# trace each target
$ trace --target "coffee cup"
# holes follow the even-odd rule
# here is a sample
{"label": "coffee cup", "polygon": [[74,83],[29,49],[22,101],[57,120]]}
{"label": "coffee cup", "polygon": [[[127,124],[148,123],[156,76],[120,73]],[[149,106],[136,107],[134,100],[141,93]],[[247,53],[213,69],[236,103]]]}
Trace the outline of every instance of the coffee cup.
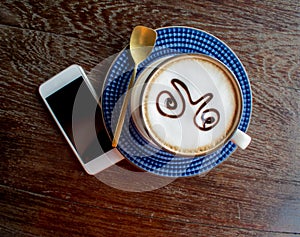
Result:
{"label": "coffee cup", "polygon": [[146,68],[138,77],[131,93],[131,109],[133,121],[138,131],[148,142],[173,154],[180,156],[189,157],[206,155],[215,151],[231,141],[243,149],[247,147],[251,140],[250,136],[238,129],[243,110],[243,97],[239,83],[234,74],[223,63],[216,59],[207,55],[199,54],[181,54],[176,56],[160,59]]}

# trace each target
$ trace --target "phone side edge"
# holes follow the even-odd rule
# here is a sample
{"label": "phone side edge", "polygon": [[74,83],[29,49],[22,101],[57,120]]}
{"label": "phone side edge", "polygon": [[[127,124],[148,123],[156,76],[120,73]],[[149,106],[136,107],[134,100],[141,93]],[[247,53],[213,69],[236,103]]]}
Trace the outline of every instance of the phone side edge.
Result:
{"label": "phone side edge", "polygon": [[104,153],[95,159],[85,164],[85,168],[88,174],[93,175],[94,175],[102,171],[119,162],[125,158],[121,155],[121,154],[116,148],[112,148],[112,149]]}

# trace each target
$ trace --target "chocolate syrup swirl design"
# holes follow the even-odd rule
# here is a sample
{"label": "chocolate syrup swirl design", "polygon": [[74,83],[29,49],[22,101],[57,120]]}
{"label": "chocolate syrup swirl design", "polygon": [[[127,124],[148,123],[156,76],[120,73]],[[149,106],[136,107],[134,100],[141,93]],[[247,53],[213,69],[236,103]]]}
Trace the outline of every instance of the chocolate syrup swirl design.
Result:
{"label": "chocolate syrup swirl design", "polygon": [[[213,93],[208,93],[204,95],[195,101],[192,100],[191,95],[188,88],[185,83],[175,78],[170,81],[172,85],[178,93],[182,104],[182,107],[177,115],[174,113],[177,108],[178,110],[178,103],[175,98],[170,91],[165,90],[159,93],[156,100],[156,107],[159,113],[164,116],[171,118],[177,118],[181,117],[184,113],[186,109],[186,103],[184,97],[179,88],[179,86],[186,92],[190,105],[199,105],[199,106],[193,118],[193,122],[197,128],[203,131],[207,131],[211,129],[217,125],[220,119],[220,114],[217,110],[213,108],[205,109],[204,107],[211,101],[213,97]],[[166,112],[165,109],[169,110],[171,112],[169,113]],[[200,124],[199,121],[198,116],[200,116]],[[165,107],[160,107],[163,105]]]}

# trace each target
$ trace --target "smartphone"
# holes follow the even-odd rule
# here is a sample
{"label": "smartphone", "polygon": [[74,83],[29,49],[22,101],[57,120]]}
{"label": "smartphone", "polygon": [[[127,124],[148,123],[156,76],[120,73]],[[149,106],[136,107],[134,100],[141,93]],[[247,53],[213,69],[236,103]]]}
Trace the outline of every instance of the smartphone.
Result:
{"label": "smartphone", "polygon": [[62,133],[85,170],[89,174],[93,175],[120,161],[123,157],[116,148],[112,148],[111,141],[105,128],[100,104],[95,92],[84,71],[79,65],[72,65],[45,82],[39,88],[39,92],[42,98]]}

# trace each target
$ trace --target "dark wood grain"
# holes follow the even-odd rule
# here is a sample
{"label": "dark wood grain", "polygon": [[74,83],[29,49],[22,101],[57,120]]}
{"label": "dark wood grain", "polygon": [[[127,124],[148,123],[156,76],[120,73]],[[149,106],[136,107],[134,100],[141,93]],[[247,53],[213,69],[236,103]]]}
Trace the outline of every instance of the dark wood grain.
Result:
{"label": "dark wood grain", "polygon": [[[0,236],[7,236],[300,236],[300,125],[299,22],[299,3],[295,1],[259,1],[251,3],[244,1],[205,1],[176,4],[170,1],[125,2],[121,1],[117,3],[84,1],[59,1],[52,3],[33,1],[0,2],[0,37],[1,117]],[[105,71],[98,63],[118,52],[127,44],[131,29],[138,24],[144,24],[155,28],[168,25],[188,25],[203,29],[218,36],[237,52],[251,79],[253,94],[253,112],[249,133],[254,139],[246,151],[238,150],[226,161],[203,177],[179,179],[164,187],[150,192],[133,193],[115,189],[86,174],[68,146],[39,97],[37,90],[41,83],[71,64],[76,63],[83,66],[92,78],[98,92]],[[113,177],[115,170],[109,169],[106,174]],[[109,65],[111,58],[102,63],[106,69]],[[132,169],[129,163],[119,165]]]}
{"label": "dark wood grain", "polygon": [[0,23],[18,27],[79,38],[106,46],[111,49],[110,53],[116,53],[127,44],[126,40],[130,34],[132,28],[138,24],[142,24],[153,28],[157,28],[172,25],[185,25],[202,29],[217,36],[229,45],[238,55],[245,65],[251,79],[282,86],[300,89],[299,75],[300,77],[299,46],[299,1],[277,1],[274,5],[273,1],[256,1],[250,4],[246,1],[226,1],[226,4],[221,1],[185,1],[184,6],[172,3],[172,1],[147,1],[142,4],[138,4],[134,2],[119,1],[118,3],[85,1],[80,2],[59,0],[52,4],[44,4],[39,1],[33,1],[17,2],[12,8],[10,1],[2,3]]}
{"label": "dark wood grain", "polygon": [[[154,213],[152,216],[134,215],[117,210],[111,210],[104,208],[61,200],[17,190],[10,190],[1,188],[1,193],[5,198],[5,202],[1,202],[1,206],[4,206],[3,211],[6,215],[2,223],[7,224],[2,233],[6,232],[8,236],[28,235],[57,236],[110,236],[149,236],[149,232],[156,236],[176,236],[179,232],[181,236],[205,236],[205,233],[210,233],[211,236],[216,236],[222,233],[222,236],[228,237],[235,236],[280,236],[287,237],[296,235],[287,233],[265,232],[255,231],[248,229],[237,229],[228,227],[224,227],[205,225],[199,225],[198,223],[181,221],[174,221],[166,219],[155,218]],[[26,217],[24,218],[23,208],[27,210]],[[27,206],[29,201],[33,204],[29,207]],[[21,208],[15,209],[15,205]],[[135,228],[128,228],[131,226],[135,226]],[[10,209],[14,209],[13,213]]]}

